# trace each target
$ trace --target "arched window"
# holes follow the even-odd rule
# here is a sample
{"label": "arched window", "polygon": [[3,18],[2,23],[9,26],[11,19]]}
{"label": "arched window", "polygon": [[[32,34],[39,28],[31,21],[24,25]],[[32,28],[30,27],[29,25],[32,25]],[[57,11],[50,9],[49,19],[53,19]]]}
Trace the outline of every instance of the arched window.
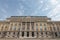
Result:
{"label": "arched window", "polygon": [[6,32],[8,29],[6,25],[5,28]]}

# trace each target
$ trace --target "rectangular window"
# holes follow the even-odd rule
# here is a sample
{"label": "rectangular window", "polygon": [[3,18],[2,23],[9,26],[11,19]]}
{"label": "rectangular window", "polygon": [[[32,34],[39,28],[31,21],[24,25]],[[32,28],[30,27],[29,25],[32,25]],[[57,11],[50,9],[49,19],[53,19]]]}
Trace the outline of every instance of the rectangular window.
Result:
{"label": "rectangular window", "polygon": [[30,25],[30,22],[27,22],[27,30],[30,30],[30,27],[29,29]]}
{"label": "rectangular window", "polygon": [[32,37],[34,37],[34,32],[32,32]]}
{"label": "rectangular window", "polygon": [[36,30],[38,30],[38,24],[36,24]]}
{"label": "rectangular window", "polygon": [[22,30],[25,30],[25,22],[22,22]]}
{"label": "rectangular window", "polygon": [[34,30],[34,22],[31,23],[32,30]]}
{"label": "rectangular window", "polygon": [[29,32],[27,32],[27,37],[29,37]]}
{"label": "rectangular window", "polygon": [[24,32],[22,32],[22,37],[24,37]]}
{"label": "rectangular window", "polygon": [[42,24],[40,24],[40,31],[42,31]]}
{"label": "rectangular window", "polygon": [[40,31],[42,31],[42,26],[40,26]]}

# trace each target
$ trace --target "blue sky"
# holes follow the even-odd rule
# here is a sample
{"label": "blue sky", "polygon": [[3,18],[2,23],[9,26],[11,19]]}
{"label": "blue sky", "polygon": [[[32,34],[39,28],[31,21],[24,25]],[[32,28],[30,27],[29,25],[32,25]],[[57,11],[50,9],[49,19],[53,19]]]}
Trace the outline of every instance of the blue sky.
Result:
{"label": "blue sky", "polygon": [[51,20],[56,20],[54,21],[59,20],[60,20],[60,0],[0,0],[0,20],[2,20],[8,17],[13,16],[47,16],[51,18],[53,19]]}

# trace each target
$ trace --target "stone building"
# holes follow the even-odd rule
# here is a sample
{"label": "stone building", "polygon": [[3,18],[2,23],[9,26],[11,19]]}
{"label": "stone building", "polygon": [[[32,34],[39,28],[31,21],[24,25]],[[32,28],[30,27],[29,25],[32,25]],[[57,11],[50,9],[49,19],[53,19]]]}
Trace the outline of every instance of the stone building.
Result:
{"label": "stone building", "polygon": [[51,18],[46,17],[48,16],[11,16],[10,18],[6,18],[6,20],[0,21],[0,40],[10,40],[8,39],[13,40],[21,40],[19,39],[24,40],[28,40],[33,39],[31,40],[36,40],[45,39],[43,40],[48,39],[54,39],[58,40],[55,38],[58,38],[59,40],[60,36],[60,21],[52,21]]}

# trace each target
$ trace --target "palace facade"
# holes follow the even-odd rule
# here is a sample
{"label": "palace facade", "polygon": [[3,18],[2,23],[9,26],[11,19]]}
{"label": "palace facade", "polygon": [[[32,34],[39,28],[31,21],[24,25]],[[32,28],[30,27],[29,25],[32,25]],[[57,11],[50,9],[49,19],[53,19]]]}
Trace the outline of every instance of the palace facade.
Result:
{"label": "palace facade", "polygon": [[52,38],[50,39],[56,38],[60,38],[60,21],[52,21],[50,17],[49,19],[47,16],[12,16],[8,18],[5,19],[7,20],[0,21],[0,39],[4,40],[2,39],[6,38],[6,39],[10,38],[8,39],[13,38],[11,39],[18,38],[19,40],[22,39],[29,39],[27,40],[32,39],[39,39],[40,40],[42,37],[42,39],[45,38],[50,38],[48,39]]}

